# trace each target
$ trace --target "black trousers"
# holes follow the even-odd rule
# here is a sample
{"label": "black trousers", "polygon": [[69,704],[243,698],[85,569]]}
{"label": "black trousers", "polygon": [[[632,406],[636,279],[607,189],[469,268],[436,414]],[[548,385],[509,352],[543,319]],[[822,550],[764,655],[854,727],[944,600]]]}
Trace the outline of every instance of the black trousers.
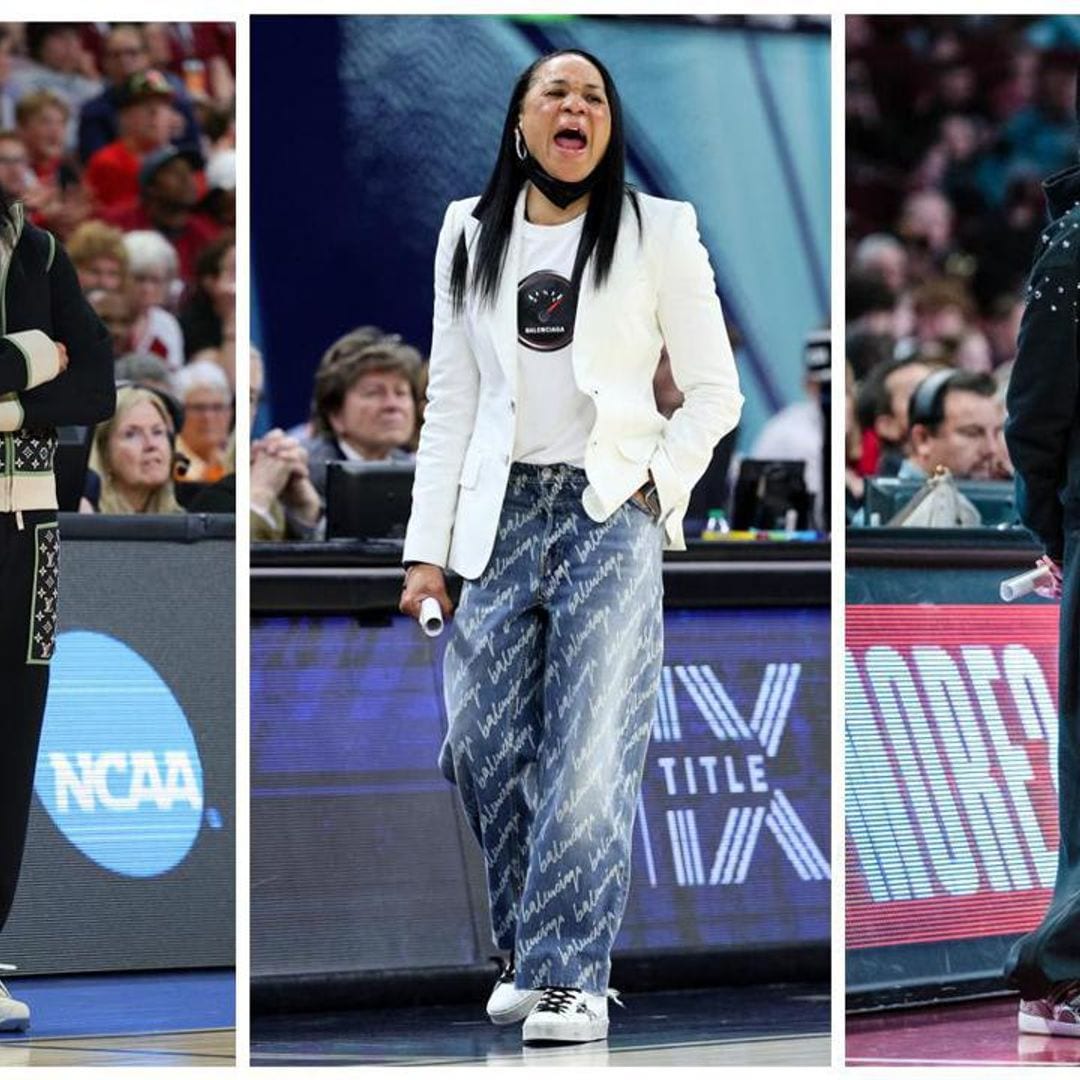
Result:
{"label": "black trousers", "polygon": [[1080,979],[1080,533],[1074,532],[1067,536],[1064,566],[1064,585],[1060,613],[1059,664],[1059,783],[1060,845],[1058,870],[1053,898],[1040,926],[1014,944],[1006,965],[1007,980],[1028,1000],[1044,996],[1052,984]]}
{"label": "black trousers", "polygon": [[14,514],[0,513],[0,931],[5,924],[12,906],[22,859],[33,789],[35,766],[43,719],[49,676],[49,664],[54,646],[59,565],[59,542],[55,511],[23,512],[21,528]]}

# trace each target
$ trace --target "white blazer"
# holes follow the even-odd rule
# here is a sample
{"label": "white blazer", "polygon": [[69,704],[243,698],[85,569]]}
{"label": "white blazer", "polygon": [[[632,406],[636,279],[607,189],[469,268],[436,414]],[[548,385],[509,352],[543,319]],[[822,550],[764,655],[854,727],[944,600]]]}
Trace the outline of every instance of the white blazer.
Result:
{"label": "white blazer", "polygon": [[[657,486],[668,549],[685,550],[682,521],[692,488],[708,466],[715,444],[738,423],[743,400],[707,253],[698,236],[692,205],[639,194],[642,223],[640,244],[635,212],[626,200],[610,275],[600,290],[594,289],[591,257],[580,283],[572,350],[576,386],[593,399],[597,415],[584,456],[588,485],[581,500],[587,515],[598,522],[607,519],[652,475]],[[449,292],[453,254],[463,228],[472,253],[480,225],[471,213],[477,198],[450,203],[440,232],[436,257],[434,313],[427,405],[421,432],[403,560],[435,564],[471,579],[482,575],[493,549],[514,447],[518,363],[517,292],[525,197],[524,186],[518,201],[496,304],[483,305],[469,292],[462,312],[454,315]],[[684,403],[669,420],[657,411],[652,380],[665,344]]]}

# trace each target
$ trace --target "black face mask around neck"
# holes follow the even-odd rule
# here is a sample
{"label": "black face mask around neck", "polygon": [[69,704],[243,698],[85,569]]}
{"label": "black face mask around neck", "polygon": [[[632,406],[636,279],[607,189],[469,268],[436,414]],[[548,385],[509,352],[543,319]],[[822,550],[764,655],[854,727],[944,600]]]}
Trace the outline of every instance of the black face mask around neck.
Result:
{"label": "black face mask around neck", "polygon": [[519,166],[528,178],[548,200],[561,209],[565,209],[574,202],[590,192],[596,182],[598,170],[594,168],[590,174],[581,180],[574,182],[561,181],[545,171],[531,153],[527,153],[524,159],[518,159]]}

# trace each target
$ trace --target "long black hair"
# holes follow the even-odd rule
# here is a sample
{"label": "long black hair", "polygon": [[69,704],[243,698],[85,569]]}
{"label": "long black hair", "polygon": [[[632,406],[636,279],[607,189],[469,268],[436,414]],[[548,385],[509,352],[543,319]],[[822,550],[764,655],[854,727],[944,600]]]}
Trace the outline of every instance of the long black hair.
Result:
{"label": "long black hair", "polygon": [[[636,216],[640,236],[641,216],[636,193],[625,183],[625,139],[621,103],[610,73],[598,59],[581,49],[562,49],[537,58],[517,79],[509,102],[496,161],[487,185],[472,214],[482,223],[476,248],[471,284],[484,302],[493,303],[497,293],[510,236],[517,197],[526,178],[516,155],[515,134],[522,102],[540,65],[560,55],[578,55],[593,65],[602,77],[611,117],[610,139],[604,155],[595,168],[596,179],[592,188],[572,275],[572,285],[577,286],[589,257],[595,250],[594,281],[599,288],[608,276],[614,256],[624,198],[629,198]],[[462,310],[469,276],[469,259],[463,230],[455,249],[451,275],[451,298],[454,311]]]}

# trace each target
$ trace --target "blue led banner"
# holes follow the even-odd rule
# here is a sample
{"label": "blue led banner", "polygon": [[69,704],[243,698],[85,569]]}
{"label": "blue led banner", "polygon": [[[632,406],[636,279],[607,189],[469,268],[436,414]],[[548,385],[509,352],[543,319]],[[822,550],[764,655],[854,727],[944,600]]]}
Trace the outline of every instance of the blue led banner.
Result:
{"label": "blue led banner", "polygon": [[[455,794],[434,764],[446,725],[441,698],[441,641],[432,644],[409,619],[388,617],[363,625],[346,617],[256,618],[252,631],[252,787],[253,973],[472,963],[490,953],[474,844],[454,809]],[[631,893],[617,951],[740,947],[827,941],[829,932],[829,626],[827,609],[736,611],[667,611],[665,618],[665,663],[635,831]]]}

